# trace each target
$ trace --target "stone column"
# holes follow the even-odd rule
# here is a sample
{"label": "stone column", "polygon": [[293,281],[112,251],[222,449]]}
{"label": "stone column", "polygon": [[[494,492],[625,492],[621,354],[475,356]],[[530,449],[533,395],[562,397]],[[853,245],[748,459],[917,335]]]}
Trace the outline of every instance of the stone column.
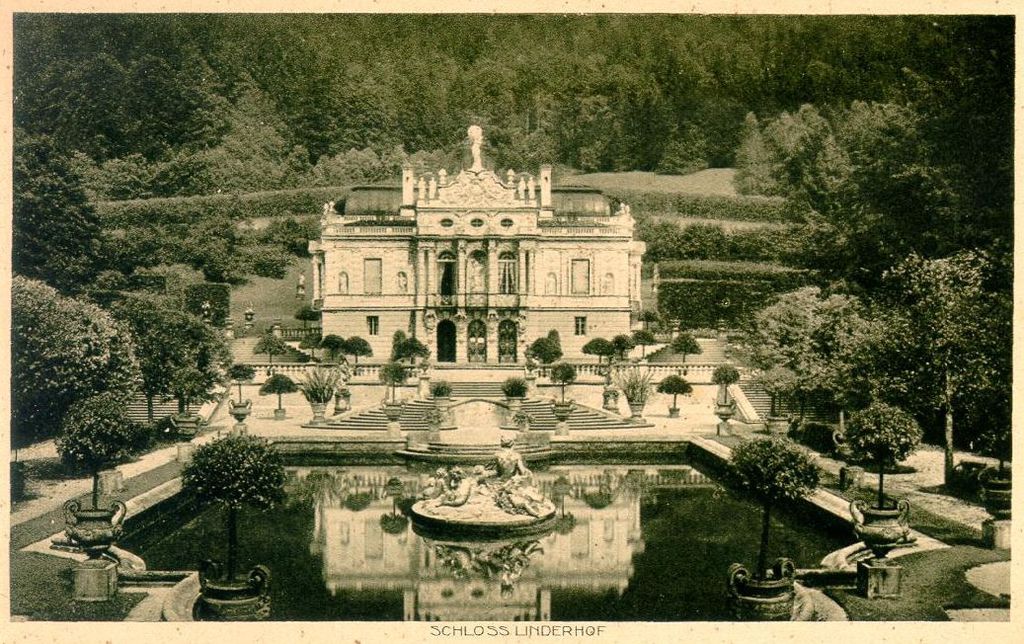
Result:
{"label": "stone column", "polygon": [[468,343],[467,338],[468,320],[456,320],[456,362],[468,362]]}
{"label": "stone column", "polygon": [[313,256],[313,300],[319,299],[322,297],[321,288],[321,277],[322,269],[321,256],[319,253]]}
{"label": "stone column", "polygon": [[487,273],[486,280],[487,286],[488,300],[498,292],[498,280],[497,245],[496,240],[491,239],[486,241],[488,254]]}
{"label": "stone column", "polygon": [[467,294],[468,282],[467,278],[468,266],[468,260],[465,242],[464,240],[458,240],[457,267],[457,281],[458,285],[457,292],[457,306],[464,309],[467,303]]}
{"label": "stone column", "polygon": [[498,340],[498,327],[499,321],[497,315],[489,315],[486,322],[487,334],[487,348],[486,363],[495,364],[499,363]]}

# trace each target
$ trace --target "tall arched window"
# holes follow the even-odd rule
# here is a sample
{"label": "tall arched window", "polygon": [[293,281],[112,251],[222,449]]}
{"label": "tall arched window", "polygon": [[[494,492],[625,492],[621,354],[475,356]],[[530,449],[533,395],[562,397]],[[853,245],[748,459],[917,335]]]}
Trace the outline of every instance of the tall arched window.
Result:
{"label": "tall arched window", "polygon": [[438,286],[442,303],[447,305],[454,304],[454,298],[456,291],[456,258],[450,251],[442,251],[438,256],[438,269],[439,279]]}
{"label": "tall arched window", "polygon": [[504,294],[515,294],[517,291],[517,278],[518,274],[517,259],[513,253],[509,252],[504,252],[499,255],[498,261],[499,275],[499,293]]}

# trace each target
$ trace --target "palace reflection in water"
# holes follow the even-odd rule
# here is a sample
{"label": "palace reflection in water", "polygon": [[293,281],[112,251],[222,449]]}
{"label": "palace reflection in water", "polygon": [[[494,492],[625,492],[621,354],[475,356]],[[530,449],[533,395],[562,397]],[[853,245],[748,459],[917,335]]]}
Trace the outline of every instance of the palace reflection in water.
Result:
{"label": "palace reflection in water", "polygon": [[313,496],[315,517],[310,552],[322,558],[324,583],[331,592],[373,590],[402,591],[405,621],[466,620],[534,621],[551,619],[551,591],[562,587],[620,594],[628,587],[633,571],[633,557],[645,550],[641,532],[641,495],[662,488],[714,485],[703,474],[686,465],[662,467],[556,467],[533,474],[544,495],[556,503],[559,518],[550,534],[520,539],[463,542],[416,534],[411,523],[401,513],[401,507],[414,499],[430,474],[397,467],[295,468],[292,484]]}

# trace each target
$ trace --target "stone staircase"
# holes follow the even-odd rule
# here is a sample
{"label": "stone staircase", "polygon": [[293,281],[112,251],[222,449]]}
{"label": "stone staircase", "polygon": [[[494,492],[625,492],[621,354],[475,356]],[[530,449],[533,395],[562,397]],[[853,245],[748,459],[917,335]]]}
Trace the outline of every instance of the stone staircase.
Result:
{"label": "stone staircase", "polygon": [[460,382],[456,381],[448,383],[452,386],[451,398],[478,398],[503,399],[504,395],[502,388],[503,382]]}
{"label": "stone staircase", "polygon": [[[567,421],[570,431],[610,430],[631,429],[642,426],[631,422],[627,419],[595,409],[577,405]],[[375,408],[355,412],[345,416],[330,419],[327,427],[334,429],[365,431],[386,431],[388,421],[382,409]],[[531,431],[554,431],[557,424],[551,399],[529,398],[523,401],[522,410],[531,416]],[[399,421],[402,431],[428,431],[425,414],[435,406],[432,400],[417,399],[405,402]]]}
{"label": "stone staircase", "polygon": [[[698,338],[697,341],[703,352],[699,354],[687,354],[685,363],[698,363],[702,364],[715,363],[723,363],[729,361],[726,355],[726,342],[715,339]],[[673,352],[670,346],[666,346],[654,352],[648,352],[647,359],[649,363],[670,362],[680,362],[679,356]]]}
{"label": "stone staircase", "polygon": [[[738,383],[745,396],[762,420],[768,417],[771,407],[771,398],[761,385],[752,380],[744,379]],[[837,414],[831,411],[823,396],[818,395],[810,397],[805,408],[805,421],[824,423],[834,423],[837,419]],[[795,401],[782,400],[778,405],[781,416],[799,415],[799,404]]]}
{"label": "stone staircase", "polygon": [[[147,404],[144,396],[137,396],[127,405],[127,415],[133,421],[139,423],[148,423]],[[154,421],[158,421],[167,416],[178,413],[178,403],[177,399],[172,399],[166,402],[162,402],[158,400],[154,400]]]}

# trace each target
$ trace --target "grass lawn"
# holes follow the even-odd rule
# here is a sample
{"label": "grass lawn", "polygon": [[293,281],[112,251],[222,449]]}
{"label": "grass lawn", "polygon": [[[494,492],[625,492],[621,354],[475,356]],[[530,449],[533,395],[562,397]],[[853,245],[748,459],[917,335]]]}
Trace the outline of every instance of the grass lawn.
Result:
{"label": "grass lawn", "polygon": [[897,558],[904,567],[902,596],[892,599],[865,599],[853,589],[832,588],[824,591],[844,607],[853,620],[873,621],[914,620],[947,621],[944,609],[971,608],[1009,608],[1009,600],[992,596],[977,589],[966,582],[965,571],[981,564],[1009,559],[1008,552],[968,546],[956,546],[947,549],[927,551]]}
{"label": "grass lawn", "polygon": [[33,620],[58,621],[122,621],[134,607],[145,597],[145,593],[119,591],[110,602],[77,602],[72,599],[73,593],[72,568],[75,562],[69,559],[36,553],[27,553],[11,551],[11,614],[26,617]]}
{"label": "grass lawn", "polygon": [[[247,283],[233,288],[231,292],[230,313],[236,325],[236,330],[241,331],[241,326],[244,322],[244,311],[250,304],[256,313],[255,324],[257,330],[261,331],[270,327],[275,317],[280,317],[283,325],[287,327],[301,327],[302,323],[294,318],[295,312],[304,304],[311,303],[312,289],[312,264],[308,258],[295,258],[288,267],[285,278],[279,279],[251,276]],[[299,273],[305,274],[306,295],[302,298],[295,297]]]}
{"label": "grass lawn", "polygon": [[641,191],[705,195],[716,195],[737,196],[733,180],[736,170],[731,168],[714,168],[700,171],[686,175],[661,175],[650,172],[635,171],[631,172],[601,173],[580,174],[564,178],[560,183],[564,185],[583,185],[597,188],[607,192],[624,189]]}

